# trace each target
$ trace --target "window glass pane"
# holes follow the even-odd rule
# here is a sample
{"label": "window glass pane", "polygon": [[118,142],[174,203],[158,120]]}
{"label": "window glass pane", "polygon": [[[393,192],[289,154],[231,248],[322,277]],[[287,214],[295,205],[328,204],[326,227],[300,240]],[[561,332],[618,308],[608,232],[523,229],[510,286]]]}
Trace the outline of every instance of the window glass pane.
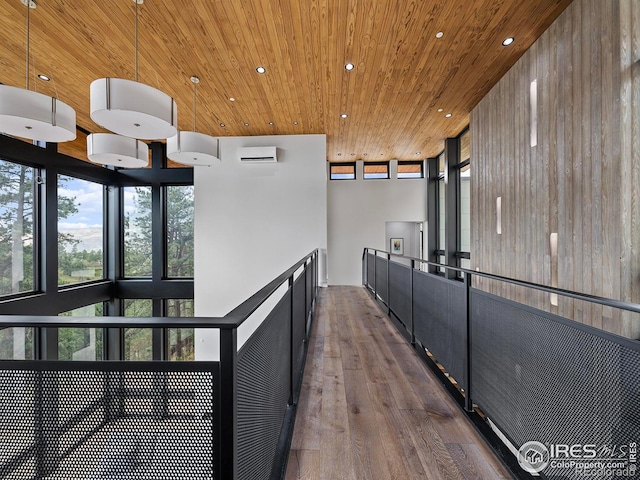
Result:
{"label": "window glass pane", "polygon": [[397,178],[423,178],[423,162],[398,162],[398,169]]}
{"label": "window glass pane", "polygon": [[[169,360],[177,361],[194,360],[194,328],[168,328]],[[193,300],[189,299],[167,299],[167,317],[193,317]]]}
{"label": "window glass pane", "polygon": [[[445,261],[445,257],[444,255],[440,255],[439,257],[438,255],[438,263],[442,264],[443,266],[446,262]],[[437,270],[439,272],[444,274],[445,272],[446,274],[446,268],[442,267],[438,267]]]}
{"label": "window glass pane", "polygon": [[[125,328],[124,357],[125,360],[142,361],[152,360],[153,356],[152,339],[152,329],[148,328]],[[123,301],[124,303],[124,317],[152,317],[152,299],[127,299]]]}
{"label": "window glass pane", "polygon": [[470,157],[470,131],[466,131],[460,138],[460,147],[461,151],[460,160],[461,163],[469,159]]}
{"label": "window glass pane", "polygon": [[355,163],[350,163],[348,164],[330,164],[330,180],[351,180],[355,179]]}
{"label": "window glass pane", "polygon": [[0,360],[30,360],[34,359],[33,328],[18,327],[0,328]]}
{"label": "window glass pane", "polygon": [[[101,328],[60,328],[58,331],[58,360],[74,360],[91,361],[103,359],[103,336],[104,330]],[[61,316],[86,317],[103,316],[103,302],[78,308],[58,315]]]}
{"label": "window glass pane", "polygon": [[194,193],[193,186],[166,186],[167,210],[167,277],[193,277],[194,273],[193,259],[194,247]]}
{"label": "window glass pane", "polygon": [[389,163],[381,164],[370,164],[364,163],[364,179],[389,179]]}
{"label": "window glass pane", "polygon": [[143,277],[152,275],[152,239],[151,226],[152,220],[151,187],[124,187],[124,194],[124,276],[129,277]]}
{"label": "window glass pane", "polygon": [[62,285],[100,279],[104,278],[103,259],[103,193],[104,189],[103,185],[66,176],[59,175],[57,184],[58,190],[58,283]]}
{"label": "window glass pane", "polygon": [[440,154],[438,158],[439,160],[439,173],[440,175],[444,175],[445,165],[445,156],[444,152]]}
{"label": "window glass pane", "polygon": [[461,262],[460,267],[469,270],[471,269],[471,260],[469,259],[463,258],[459,261]]}
{"label": "window glass pane", "polygon": [[34,266],[33,243],[34,211],[34,185],[35,169],[0,160],[0,295],[30,291],[34,289]]}
{"label": "window glass pane", "polygon": [[465,252],[470,252],[471,235],[470,188],[470,166],[468,165],[460,169],[460,247],[460,251]]}
{"label": "window glass pane", "polygon": [[445,183],[443,178],[438,181],[438,223],[439,227],[438,244],[438,249],[444,250],[445,242]]}

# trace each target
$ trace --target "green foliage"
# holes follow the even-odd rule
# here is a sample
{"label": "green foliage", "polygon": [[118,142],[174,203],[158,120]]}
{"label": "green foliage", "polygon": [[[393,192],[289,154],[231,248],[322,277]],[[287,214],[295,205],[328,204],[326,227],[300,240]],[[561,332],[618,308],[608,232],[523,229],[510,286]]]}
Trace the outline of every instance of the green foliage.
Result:
{"label": "green foliage", "polygon": [[167,276],[172,277],[190,277],[194,275],[193,255],[194,243],[194,195],[192,186],[185,186],[181,187],[167,187]]}
{"label": "green foliage", "polygon": [[[33,359],[34,346],[33,343],[33,328],[4,328],[0,330],[0,359],[7,360]],[[24,351],[24,355],[18,355],[16,358],[16,350],[14,344],[14,340],[20,348],[16,349],[19,351]]]}
{"label": "green foliage", "polygon": [[152,212],[151,187],[135,187],[133,210],[128,209],[124,221],[125,225],[124,246],[124,272],[126,277],[143,277],[152,275]]}
{"label": "green foliage", "polygon": [[[103,329],[75,328],[60,328],[58,331],[58,356],[59,360],[101,360],[103,357]],[[60,313],[59,316],[103,316],[103,303],[97,303],[66,312]]]}
{"label": "green foliage", "polygon": [[[0,160],[0,295],[29,291],[34,289],[34,198],[36,169]],[[170,186],[165,189],[167,209],[165,213],[167,252],[165,275],[169,277],[192,277],[194,273],[194,197],[193,186]],[[127,277],[152,276],[152,192],[150,187],[136,187],[133,201],[124,218],[124,272]],[[96,272],[85,279],[102,278],[103,250],[78,250],[80,241],[71,234],[59,231],[58,238],[59,285],[78,282],[78,271]],[[77,351],[95,348],[96,359],[101,358],[103,341],[101,329],[95,329],[95,334],[88,329],[68,328],[59,330],[59,359],[71,359]],[[131,359],[151,359],[151,330],[130,328],[125,333],[127,357]],[[171,360],[193,360],[193,328],[170,331]],[[152,300],[125,300],[125,316],[147,317],[152,315]],[[67,218],[78,212],[79,203],[75,197],[58,195],[58,220]],[[0,358],[12,358],[14,351],[13,329],[0,330]],[[168,316],[193,316],[193,302],[190,300],[171,300]],[[33,330],[27,329],[24,340],[28,358],[33,349]],[[61,175],[58,179],[59,186],[70,179]],[[102,303],[96,307],[95,315],[102,315]],[[63,316],[74,315],[74,312],[64,312]]]}
{"label": "green foliage", "polygon": [[0,295],[32,290],[33,286],[33,221],[34,169],[20,165],[0,160]]}

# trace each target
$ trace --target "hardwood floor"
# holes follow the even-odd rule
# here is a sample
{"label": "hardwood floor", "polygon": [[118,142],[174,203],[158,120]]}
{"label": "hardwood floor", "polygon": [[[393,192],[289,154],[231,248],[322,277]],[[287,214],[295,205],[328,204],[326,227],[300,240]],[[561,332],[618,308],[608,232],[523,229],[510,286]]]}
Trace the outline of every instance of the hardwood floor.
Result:
{"label": "hardwood floor", "polygon": [[362,287],[330,287],[322,289],[312,332],[287,471],[286,480],[303,479],[377,480],[398,479],[502,479],[511,477],[443,388]]}

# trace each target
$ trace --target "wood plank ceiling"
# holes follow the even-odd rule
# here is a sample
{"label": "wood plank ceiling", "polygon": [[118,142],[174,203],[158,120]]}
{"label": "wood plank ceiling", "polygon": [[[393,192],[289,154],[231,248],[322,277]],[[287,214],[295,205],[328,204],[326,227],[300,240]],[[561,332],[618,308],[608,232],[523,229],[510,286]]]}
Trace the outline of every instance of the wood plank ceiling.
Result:
{"label": "wood plank ceiling", "polygon": [[[457,135],[469,123],[469,112],[572,0],[276,0],[146,0],[139,8],[139,81],[157,87],[177,99],[180,129],[193,129],[193,87],[189,76],[198,75],[197,130],[215,136],[326,133],[328,161],[415,159],[435,156],[442,150],[444,138]],[[37,6],[30,14],[31,63],[30,88],[59,98],[76,109],[78,126],[91,132],[104,131],[89,118],[89,84],[100,77],[134,78],[134,47],[135,3],[131,0],[86,1],[78,0],[36,0]],[[0,83],[25,87],[26,8],[20,0],[0,1]],[[84,134],[74,142],[60,145],[60,151],[86,159]],[[501,45],[502,40],[512,35],[516,40],[509,48]],[[36,78],[39,73],[52,77],[49,83]],[[343,66],[349,61],[356,66],[350,73]],[[263,76],[255,72],[258,65],[267,68]]]}

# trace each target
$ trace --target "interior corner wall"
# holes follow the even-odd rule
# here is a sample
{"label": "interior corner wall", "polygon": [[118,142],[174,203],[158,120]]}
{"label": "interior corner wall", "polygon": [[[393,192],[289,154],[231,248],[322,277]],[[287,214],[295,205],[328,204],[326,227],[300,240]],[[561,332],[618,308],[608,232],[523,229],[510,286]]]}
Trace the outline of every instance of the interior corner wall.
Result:
{"label": "interior corner wall", "polygon": [[[326,283],[327,212],[326,169],[326,135],[284,135],[278,136],[220,137],[220,162],[211,167],[195,167],[194,178],[195,206],[195,276],[194,280],[195,312],[196,316],[223,316],[316,248],[321,249],[319,271],[320,283]],[[276,146],[278,162],[263,164],[240,163],[238,148],[251,146]]]}
{"label": "interior corner wall", "polygon": [[362,285],[362,255],[364,247],[370,247],[388,251],[385,226],[387,221],[424,222],[426,217],[426,179],[397,179],[395,174],[397,161],[393,161],[390,169],[391,179],[363,179],[363,162],[359,160],[356,164],[356,180],[328,180],[328,279],[330,285]]}
{"label": "interior corner wall", "polygon": [[[472,185],[472,267],[495,274],[548,285],[556,282],[559,288],[640,303],[640,164],[640,1],[575,0],[499,82],[471,113]],[[632,338],[640,338],[640,320],[627,313],[561,297],[556,307],[549,295],[481,282],[483,288],[584,323]],[[496,232],[496,200],[501,197],[501,235]],[[552,253],[550,237],[557,232],[557,258]]]}

